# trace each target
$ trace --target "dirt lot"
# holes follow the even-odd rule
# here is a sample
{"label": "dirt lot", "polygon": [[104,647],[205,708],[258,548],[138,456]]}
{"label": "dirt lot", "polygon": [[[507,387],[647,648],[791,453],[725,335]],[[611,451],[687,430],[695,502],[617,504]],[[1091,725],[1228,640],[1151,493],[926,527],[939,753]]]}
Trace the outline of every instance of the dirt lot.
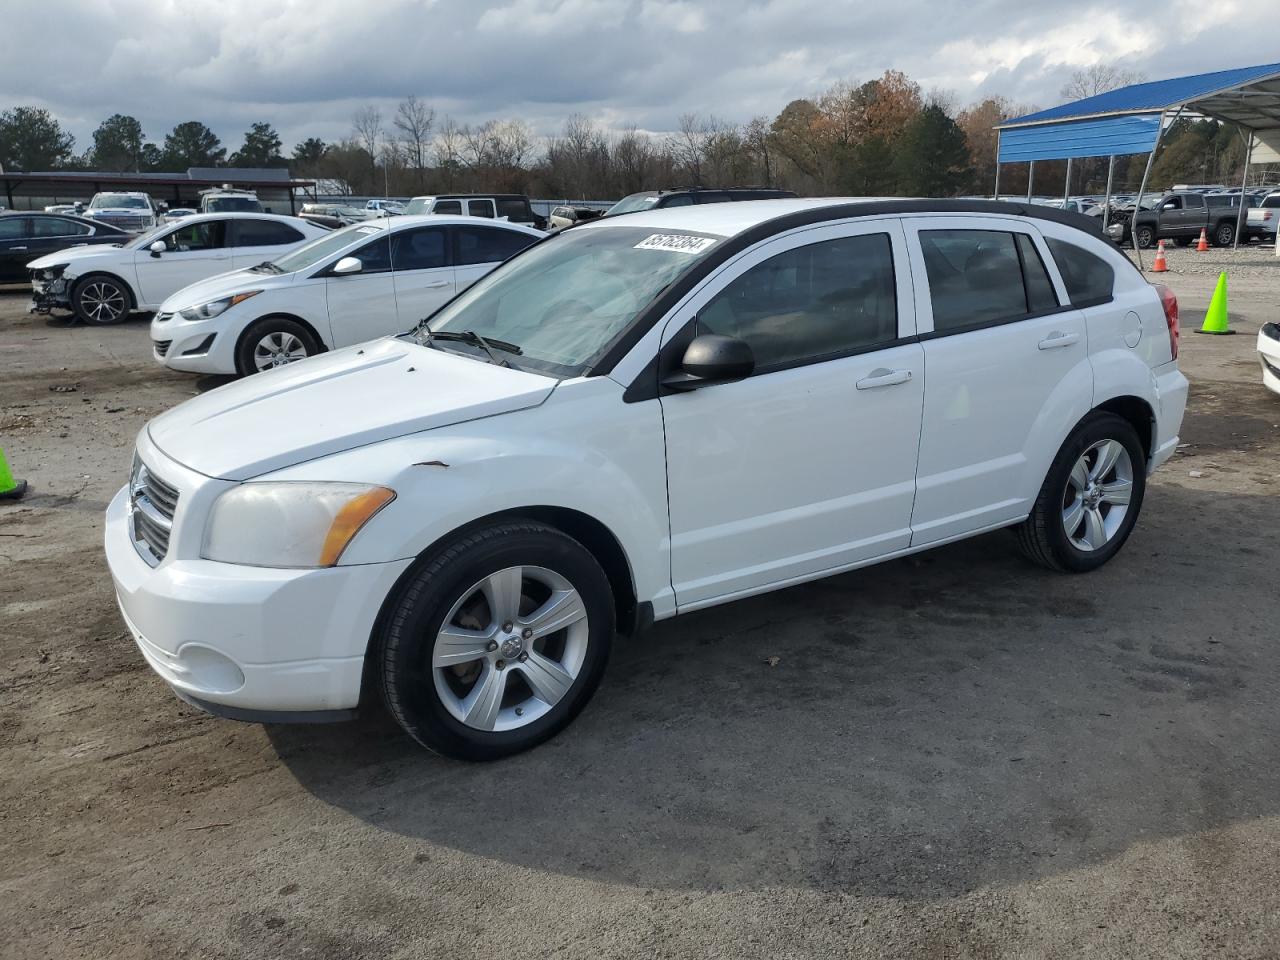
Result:
{"label": "dirt lot", "polygon": [[[1023,563],[1005,533],[671,622],[617,651],[600,694],[567,734],[526,756],[487,766],[456,765],[421,752],[378,712],[345,726],[264,728],[208,718],[178,702],[146,668],[119,621],[100,548],[102,509],[129,469],[132,437],[148,418],[209,384],[160,370],[149,358],[145,322],[94,330],[26,316],[24,294],[0,294],[0,442],[33,494],[0,510],[0,955],[9,958],[810,957],[1280,957],[1280,589],[1280,399],[1261,389],[1252,339],[1261,323],[1280,316],[1280,263],[1255,252],[1232,275],[1233,338],[1183,337],[1184,368],[1194,383],[1180,454],[1153,479],[1135,537],[1113,565],[1088,577],[1053,576]],[[1224,254],[1170,252],[1186,325],[1197,326]]]}

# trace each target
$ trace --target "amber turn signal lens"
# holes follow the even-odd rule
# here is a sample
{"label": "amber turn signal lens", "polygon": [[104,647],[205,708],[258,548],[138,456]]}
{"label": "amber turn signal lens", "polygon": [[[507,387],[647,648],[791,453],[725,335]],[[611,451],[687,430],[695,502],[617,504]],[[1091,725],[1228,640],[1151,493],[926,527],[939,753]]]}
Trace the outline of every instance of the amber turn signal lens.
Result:
{"label": "amber turn signal lens", "polygon": [[322,548],[319,565],[323,567],[334,566],[347,546],[363,526],[381,509],[395,498],[395,492],[387,488],[377,487],[354,498],[341,508],[330,527]]}

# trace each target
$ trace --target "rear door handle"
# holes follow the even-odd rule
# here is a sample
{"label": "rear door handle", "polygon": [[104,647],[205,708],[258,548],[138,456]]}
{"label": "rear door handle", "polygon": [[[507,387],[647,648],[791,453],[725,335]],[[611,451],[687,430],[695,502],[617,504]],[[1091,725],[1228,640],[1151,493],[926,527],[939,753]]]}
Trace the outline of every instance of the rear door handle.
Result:
{"label": "rear door handle", "polygon": [[433,281],[422,285],[424,289],[430,289],[448,286],[450,282],[446,280],[440,280],[436,281]]}
{"label": "rear door handle", "polygon": [[868,376],[856,381],[855,385],[858,390],[874,389],[904,383],[910,381],[913,377],[911,370],[890,370],[886,368],[876,368]]}
{"label": "rear door handle", "polygon": [[12,246],[8,248],[11,251],[24,251],[28,250],[28,247],[24,245],[20,246]]}
{"label": "rear door handle", "polygon": [[1038,349],[1043,350],[1054,349],[1069,346],[1076,343],[1080,340],[1080,334],[1075,332],[1067,333],[1060,331],[1055,331],[1048,337],[1038,342]]}

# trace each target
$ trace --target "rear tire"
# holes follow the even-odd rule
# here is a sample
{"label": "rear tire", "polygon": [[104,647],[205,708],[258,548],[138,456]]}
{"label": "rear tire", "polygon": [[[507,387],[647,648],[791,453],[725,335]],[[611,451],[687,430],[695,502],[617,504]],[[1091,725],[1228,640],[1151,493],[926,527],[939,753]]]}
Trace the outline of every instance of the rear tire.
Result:
{"label": "rear tire", "polygon": [[384,699],[391,714],[414,739],[434,752],[465,760],[491,760],[526,750],[554,736],[574,719],[595,692],[603,675],[615,631],[614,606],[609,580],[592,554],[577,541],[555,528],[529,521],[512,521],[475,530],[451,542],[413,573],[391,601],[371,667],[380,680]]}
{"label": "rear tire", "polygon": [[1236,233],[1235,225],[1228,221],[1221,223],[1215,227],[1212,236],[1214,244],[1219,247],[1224,247],[1231,246],[1234,241]]}
{"label": "rear tire", "polygon": [[1140,511],[1145,491],[1145,455],[1136,431],[1127,420],[1108,412],[1094,411],[1077,426],[1055,456],[1029,517],[1015,529],[1022,552],[1029,559],[1050,569],[1066,572],[1088,572],[1103,565],[1118,553],[1130,534]]}
{"label": "rear tire", "polygon": [[126,285],[115,277],[105,274],[92,274],[79,280],[72,291],[71,303],[74,313],[82,322],[97,325],[109,325],[119,323],[128,318],[134,307],[132,296]]}
{"label": "rear tire", "polygon": [[238,374],[245,376],[307,358],[320,352],[319,344],[310,330],[301,323],[286,317],[266,317],[251,324],[242,334],[236,348],[236,365]]}

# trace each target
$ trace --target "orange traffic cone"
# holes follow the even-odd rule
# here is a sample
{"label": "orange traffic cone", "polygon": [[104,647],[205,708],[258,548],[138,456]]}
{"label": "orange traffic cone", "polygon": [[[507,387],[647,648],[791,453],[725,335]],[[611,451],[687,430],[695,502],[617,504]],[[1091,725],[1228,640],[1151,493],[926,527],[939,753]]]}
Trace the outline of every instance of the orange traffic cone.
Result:
{"label": "orange traffic cone", "polygon": [[1152,272],[1167,272],[1168,269],[1163,241],[1158,241],[1157,249],[1152,268]]}
{"label": "orange traffic cone", "polygon": [[1209,246],[1207,238],[1206,228],[1202,227],[1201,233],[1195,249],[1199,252],[1205,252],[1209,250]]}

